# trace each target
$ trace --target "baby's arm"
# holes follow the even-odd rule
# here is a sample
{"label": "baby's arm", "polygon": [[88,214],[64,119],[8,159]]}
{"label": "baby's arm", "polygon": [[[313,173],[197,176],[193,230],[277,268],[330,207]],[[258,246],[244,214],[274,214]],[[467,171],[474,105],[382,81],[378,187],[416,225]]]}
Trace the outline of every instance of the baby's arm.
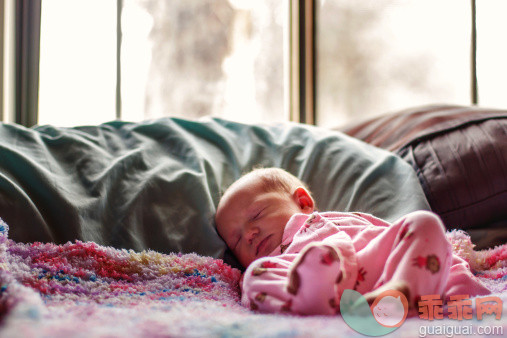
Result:
{"label": "baby's arm", "polygon": [[264,312],[287,312],[291,311],[291,296],[287,291],[288,272],[290,268],[291,262],[279,256],[273,257],[265,257],[255,260],[244,273],[242,283],[242,304],[254,310],[258,310]]}
{"label": "baby's arm", "polygon": [[242,303],[252,309],[267,312],[290,312],[308,315],[330,315],[338,312],[339,298],[344,289],[353,287],[357,273],[357,268],[354,255],[350,251],[353,246],[343,243],[351,238],[343,234],[323,241],[311,243],[305,246],[299,254],[285,254],[273,257],[265,257],[255,261],[251,264],[245,273],[242,285]]}

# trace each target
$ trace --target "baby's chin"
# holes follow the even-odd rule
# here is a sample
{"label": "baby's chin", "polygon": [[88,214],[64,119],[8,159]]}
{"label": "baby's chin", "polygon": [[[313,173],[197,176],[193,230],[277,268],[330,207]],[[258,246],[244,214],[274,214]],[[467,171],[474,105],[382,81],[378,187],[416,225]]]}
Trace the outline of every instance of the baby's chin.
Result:
{"label": "baby's chin", "polygon": [[251,263],[257,259],[264,257],[275,256],[280,254],[280,250],[282,242],[282,235],[272,234],[268,240],[268,243],[267,243],[265,248],[260,252],[258,256],[252,259],[254,260],[251,261],[247,263],[249,264],[241,264],[246,267],[250,265]]}
{"label": "baby's chin", "polygon": [[273,255],[277,255],[281,253],[280,251],[282,242],[282,235],[280,234],[281,235],[274,234],[271,239],[270,244],[269,256]]}

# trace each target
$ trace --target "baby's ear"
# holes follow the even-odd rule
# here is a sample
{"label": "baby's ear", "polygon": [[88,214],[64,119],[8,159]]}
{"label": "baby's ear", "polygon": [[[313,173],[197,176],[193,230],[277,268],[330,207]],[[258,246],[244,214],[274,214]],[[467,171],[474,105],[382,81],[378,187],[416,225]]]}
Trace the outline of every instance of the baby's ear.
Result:
{"label": "baby's ear", "polygon": [[298,205],[303,213],[312,213],[314,210],[314,203],[313,199],[308,191],[303,187],[298,187],[294,192],[293,197],[295,201]]}

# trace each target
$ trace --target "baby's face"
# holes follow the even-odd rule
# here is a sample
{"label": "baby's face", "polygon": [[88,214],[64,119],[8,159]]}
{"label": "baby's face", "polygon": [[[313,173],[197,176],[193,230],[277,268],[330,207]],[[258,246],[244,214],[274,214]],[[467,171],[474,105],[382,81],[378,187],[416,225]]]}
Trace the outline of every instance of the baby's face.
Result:
{"label": "baby's face", "polygon": [[262,183],[258,177],[249,177],[237,182],[228,190],[219,203],[215,220],[217,226],[217,230],[242,265],[246,267],[256,259],[268,255],[281,244],[284,229],[290,217],[296,213],[311,213],[313,209],[313,202],[310,207],[301,205],[296,194],[292,195],[286,192],[276,191],[265,192],[262,188]]}

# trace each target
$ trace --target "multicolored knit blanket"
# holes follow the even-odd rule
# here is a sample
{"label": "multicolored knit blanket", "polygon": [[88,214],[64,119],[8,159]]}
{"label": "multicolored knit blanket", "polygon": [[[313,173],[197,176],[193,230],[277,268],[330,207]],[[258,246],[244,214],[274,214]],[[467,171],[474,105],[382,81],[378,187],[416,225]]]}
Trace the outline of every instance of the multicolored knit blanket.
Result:
{"label": "multicolored knit blanket", "polygon": [[[163,254],[152,251],[137,252],[104,247],[92,242],[85,243],[78,241],[61,245],[39,243],[23,244],[8,239],[8,226],[0,219],[0,337],[90,337],[105,336],[109,337],[228,336],[337,336],[357,336],[356,332],[349,328],[341,317],[274,315],[256,313],[242,307],[239,302],[239,286],[240,272],[217,259],[190,254]],[[507,304],[507,244],[488,251],[475,252],[467,235],[460,231],[448,234],[456,252],[466,258],[481,279]],[[408,319],[394,334],[416,332],[421,325],[428,325],[419,318]],[[507,332],[506,319],[490,319],[488,323],[499,325]],[[480,326],[487,322],[476,320],[462,325]]]}

